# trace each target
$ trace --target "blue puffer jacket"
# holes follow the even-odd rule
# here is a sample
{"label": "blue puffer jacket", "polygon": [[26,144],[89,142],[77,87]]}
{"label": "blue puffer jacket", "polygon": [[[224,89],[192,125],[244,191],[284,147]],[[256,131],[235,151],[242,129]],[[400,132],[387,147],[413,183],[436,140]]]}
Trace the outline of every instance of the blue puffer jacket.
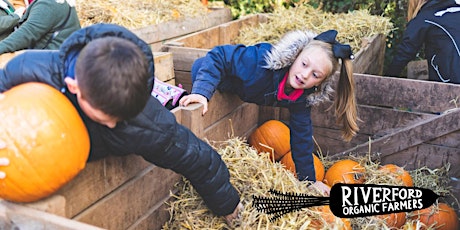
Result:
{"label": "blue puffer jacket", "polygon": [[290,116],[289,122],[291,141],[291,151],[299,180],[305,180],[316,181],[312,154],[314,147],[312,135],[313,131],[310,110],[312,105],[326,99],[331,90],[330,84],[328,80],[321,85],[318,91],[311,89],[305,90],[301,97],[295,101],[277,100],[278,88],[280,82],[288,71],[290,66],[303,48],[316,35],[309,32],[296,31],[288,34],[274,46],[267,43],[262,43],[251,46],[237,45],[228,45],[218,46],[209,51],[206,56],[195,61],[192,67],[192,75],[193,87],[191,93],[204,95],[209,101],[216,89],[225,92],[236,93],[243,101],[263,105],[289,108]]}
{"label": "blue puffer jacket", "polygon": [[402,42],[397,47],[397,51],[392,62],[388,67],[385,75],[392,76],[398,76],[402,71],[409,61],[413,60],[424,44],[425,46],[425,57],[428,62],[429,76],[429,80],[443,82],[460,84],[460,29],[459,25],[460,19],[460,5],[453,0],[431,0],[423,5],[416,17],[409,21],[403,36]]}
{"label": "blue puffer jacket", "polygon": [[112,129],[94,122],[83,113],[76,100],[76,96],[69,92],[64,81],[65,73],[73,72],[75,52],[80,50],[90,41],[100,37],[113,36],[125,38],[137,44],[144,52],[150,64],[150,71],[152,78],[148,86],[153,87],[154,66],[153,55],[149,46],[128,30],[119,26],[107,24],[97,24],[75,32],[63,43],[59,51],[41,50],[27,51],[11,60],[4,69],[0,69],[0,93],[16,85],[26,82],[44,82],[62,91],[72,102],[79,112],[89,132],[91,143],[90,159],[96,159],[108,155],[119,155],[138,154],[148,161],[160,167],[170,169],[186,177],[202,197],[208,207],[217,215],[226,215],[232,213],[239,202],[239,195],[235,188],[230,184],[228,169],[218,153],[210,146],[198,138],[188,129],[177,123],[174,115],[159,103],[158,99],[151,97],[148,101],[143,111],[135,118],[117,123],[116,127]]}

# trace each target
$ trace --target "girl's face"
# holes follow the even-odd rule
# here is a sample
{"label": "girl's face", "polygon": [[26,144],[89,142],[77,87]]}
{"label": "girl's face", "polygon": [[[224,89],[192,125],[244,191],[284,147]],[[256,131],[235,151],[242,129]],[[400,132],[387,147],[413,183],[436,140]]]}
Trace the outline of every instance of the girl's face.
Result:
{"label": "girl's face", "polygon": [[289,73],[288,82],[291,87],[295,89],[308,89],[320,85],[322,81],[326,79],[326,77],[330,75],[333,65],[326,52],[320,47],[313,46],[303,50],[299,55],[290,68]]}

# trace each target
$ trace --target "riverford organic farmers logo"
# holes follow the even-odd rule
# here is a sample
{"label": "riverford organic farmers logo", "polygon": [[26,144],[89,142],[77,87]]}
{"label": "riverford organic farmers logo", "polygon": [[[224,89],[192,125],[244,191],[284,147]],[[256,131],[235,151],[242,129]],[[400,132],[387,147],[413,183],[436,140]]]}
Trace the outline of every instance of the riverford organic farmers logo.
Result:
{"label": "riverford organic farmers logo", "polygon": [[338,183],[333,186],[330,191],[330,197],[323,197],[309,196],[304,194],[284,193],[274,190],[270,190],[271,197],[261,197],[253,196],[253,206],[260,212],[272,215],[270,220],[273,221],[285,214],[296,211],[309,207],[325,205],[329,205],[332,212],[335,216],[342,218],[348,218],[387,214],[391,213],[406,212],[423,209],[431,205],[440,197],[432,191],[428,189],[413,187],[364,184],[346,184]]}

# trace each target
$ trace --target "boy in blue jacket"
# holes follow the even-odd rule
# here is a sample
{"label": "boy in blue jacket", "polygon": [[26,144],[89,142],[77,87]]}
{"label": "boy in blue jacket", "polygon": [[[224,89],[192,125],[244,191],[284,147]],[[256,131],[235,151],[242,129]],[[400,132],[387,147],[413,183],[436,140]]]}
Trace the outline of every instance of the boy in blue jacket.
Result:
{"label": "boy in blue jacket", "polygon": [[[148,45],[127,29],[116,25],[106,24],[97,24],[76,31],[63,43],[59,50],[43,50],[27,51],[11,60],[4,69],[0,69],[0,93],[24,82],[42,82],[62,91],[77,109],[87,128],[91,140],[90,161],[110,154],[121,155],[138,154],[148,161],[160,167],[170,169],[186,177],[201,196],[208,207],[218,216],[224,216],[228,223],[238,215],[238,210],[242,207],[238,193],[229,180],[229,171],[219,154],[209,145],[197,137],[187,128],[177,123],[174,115],[151,96],[154,79],[154,63],[152,51]],[[0,167],[8,164],[8,159],[2,158],[0,162]],[[9,176],[2,173],[1,177]]]}
{"label": "boy in blue jacket", "polygon": [[311,180],[317,188],[328,194],[329,188],[321,182],[316,180],[312,154],[314,149],[312,124],[310,114],[311,106],[326,100],[332,91],[330,77],[335,73],[339,66],[339,58],[341,62],[341,68],[335,101],[335,112],[338,124],[342,125],[343,135],[344,140],[349,140],[358,132],[356,103],[354,92],[354,84],[351,59],[353,58],[350,45],[339,44],[335,39],[338,31],[331,30],[318,35],[308,31],[293,31],[287,34],[275,45],[264,43],[248,46],[240,44],[218,46],[209,51],[205,57],[196,60],[192,67],[192,78],[193,84],[191,94],[183,97],[179,102],[183,107],[191,103],[200,103],[204,105],[203,114],[207,112],[207,104],[216,89],[223,91],[237,94],[243,101],[263,105],[289,108],[290,117],[289,124],[292,156],[299,180]]}

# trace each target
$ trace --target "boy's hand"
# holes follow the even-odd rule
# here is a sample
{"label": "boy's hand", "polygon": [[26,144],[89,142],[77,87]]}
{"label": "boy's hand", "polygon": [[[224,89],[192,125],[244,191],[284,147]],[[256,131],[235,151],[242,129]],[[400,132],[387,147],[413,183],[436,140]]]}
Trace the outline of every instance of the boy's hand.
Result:
{"label": "boy's hand", "polygon": [[231,214],[224,216],[226,222],[228,226],[232,227],[233,228],[234,221],[235,221],[239,220],[241,216],[241,212],[243,211],[244,207],[241,203],[239,203],[232,214]]}
{"label": "boy's hand", "polygon": [[185,96],[180,99],[179,104],[181,106],[186,106],[190,104],[191,103],[199,103],[203,104],[203,108],[202,115],[203,115],[207,112],[208,108],[208,102],[207,98],[199,94],[190,94]]}
{"label": "boy's hand", "polygon": [[316,182],[309,186],[310,187],[319,191],[324,195],[327,196],[331,195],[330,194],[330,187],[322,182],[320,181],[316,181]]}
{"label": "boy's hand", "polygon": [[[9,164],[9,159],[7,158],[0,158],[0,167],[3,166],[8,166]],[[0,149],[2,149],[6,148],[6,143],[5,143],[1,141],[0,142]],[[1,171],[0,172],[0,179],[4,179],[6,176],[5,172]]]}

